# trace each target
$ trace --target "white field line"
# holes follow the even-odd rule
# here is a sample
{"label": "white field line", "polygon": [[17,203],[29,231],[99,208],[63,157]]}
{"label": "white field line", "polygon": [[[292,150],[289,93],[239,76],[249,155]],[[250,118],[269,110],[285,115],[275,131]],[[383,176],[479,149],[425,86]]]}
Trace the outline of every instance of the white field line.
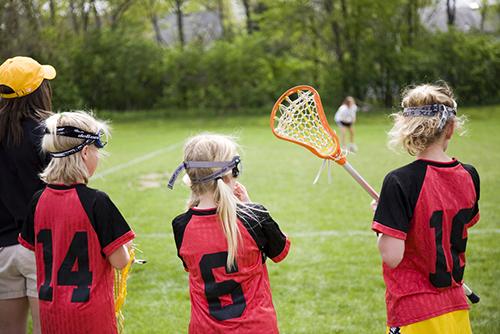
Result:
{"label": "white field line", "polygon": [[[324,230],[322,231],[299,232],[293,233],[289,233],[290,238],[301,238],[324,237],[349,237],[354,236],[371,237],[375,235],[375,233],[371,231],[366,230],[348,230],[344,231],[338,230]],[[158,232],[156,233],[148,233],[138,234],[138,238],[148,238],[152,239],[172,237],[171,233],[164,233]],[[470,230],[468,234],[475,235],[500,234],[500,229],[480,229],[476,230]]]}
{"label": "white field line", "polygon": [[116,165],[101,172],[93,176],[93,179],[103,178],[105,176],[119,171],[140,163],[158,156],[165,153],[170,152],[182,145],[182,142],[178,142],[170,145],[166,147],[148,153],[128,161],[128,162]]}

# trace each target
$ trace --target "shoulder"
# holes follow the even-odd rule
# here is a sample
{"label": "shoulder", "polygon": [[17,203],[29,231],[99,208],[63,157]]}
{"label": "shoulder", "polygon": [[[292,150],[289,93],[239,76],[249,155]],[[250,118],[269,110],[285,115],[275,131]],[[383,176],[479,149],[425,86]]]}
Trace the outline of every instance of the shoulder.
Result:
{"label": "shoulder", "polygon": [[471,177],[477,194],[479,194],[480,186],[480,178],[478,173],[475,167],[469,164],[465,164],[460,162],[461,166],[468,172]]}
{"label": "shoulder", "polygon": [[97,189],[91,188],[87,186],[82,184],[83,185],[77,185],[76,188],[78,194],[86,200],[89,200],[94,203],[100,203],[98,204],[106,203],[111,201],[108,195],[104,192]]}
{"label": "shoulder", "polygon": [[264,206],[264,205],[257,203],[247,203],[246,202],[245,207],[252,211],[259,212],[267,212],[267,210]]}
{"label": "shoulder", "polygon": [[476,169],[473,165],[469,164],[467,164],[460,162],[460,163],[465,170],[474,178],[472,179],[479,179],[479,175]]}
{"label": "shoulder", "polygon": [[[187,211],[175,217],[172,221],[172,227],[175,241],[178,251],[180,250],[184,237],[184,233],[188,224],[190,221],[192,216],[192,212],[188,209]],[[186,267],[185,263],[184,266]]]}
{"label": "shoulder", "polygon": [[237,213],[238,217],[244,225],[248,225],[253,228],[256,225],[262,225],[271,220],[272,219],[270,215],[268,210],[262,205],[257,203],[246,203],[243,207],[243,205],[238,206]]}
{"label": "shoulder", "polygon": [[187,211],[176,216],[172,221],[172,225],[174,229],[175,230],[181,228],[185,228],[185,227],[191,219],[192,215],[192,214],[189,209],[188,211]]}
{"label": "shoulder", "polygon": [[386,175],[384,179],[382,189],[384,193],[397,191],[402,196],[412,198],[416,200],[424,182],[427,170],[427,166],[425,162],[418,160],[393,170]]}
{"label": "shoulder", "polygon": [[418,161],[413,162],[393,170],[388,173],[385,177],[384,182],[395,183],[411,183],[414,179],[416,175],[422,172],[425,172],[426,167]]}
{"label": "shoulder", "polygon": [[102,203],[106,202],[107,203],[112,202],[112,201],[108,194],[100,190],[95,189],[86,187],[89,189],[89,192],[92,193],[98,203]]}
{"label": "shoulder", "polygon": [[35,192],[32,197],[29,206],[30,212],[34,214],[35,211],[37,207],[41,197],[44,192],[46,188],[45,187]]}
{"label": "shoulder", "polygon": [[268,211],[264,205],[257,203],[245,203],[245,205],[239,205],[237,209],[237,213],[243,215],[256,215],[261,218],[264,218],[270,216]]}
{"label": "shoulder", "polygon": [[105,192],[85,186],[87,185],[76,185],[76,189],[79,198],[88,215],[92,216],[95,214],[99,215],[104,214],[108,214],[111,212],[115,213],[118,210],[116,206]]}

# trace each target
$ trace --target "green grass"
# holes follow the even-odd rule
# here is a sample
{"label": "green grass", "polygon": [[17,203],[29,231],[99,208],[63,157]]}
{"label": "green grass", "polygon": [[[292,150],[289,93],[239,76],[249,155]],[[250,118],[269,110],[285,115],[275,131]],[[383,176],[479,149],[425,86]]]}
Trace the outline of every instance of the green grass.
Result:
{"label": "green grass", "polygon": [[[187,274],[177,256],[171,229],[171,219],[184,210],[189,190],[178,181],[174,191],[167,190],[166,183],[170,174],[182,159],[182,144],[188,136],[207,131],[238,135],[240,139],[244,169],[240,182],[245,184],[253,200],[265,204],[283,230],[291,236],[292,246],[288,259],[279,264],[268,262],[274,303],[277,311],[280,330],[284,333],[383,333],[385,326],[384,286],[375,236],[370,234],[371,213],[369,196],[338,166],[333,166],[333,184],[328,184],[325,172],[317,185],[311,184],[321,162],[304,148],[273,138],[266,117],[203,119],[170,119],[158,116],[132,117],[118,115],[113,122],[114,134],[108,149],[111,155],[103,161],[90,185],[108,193],[120,209],[137,234],[137,243],[148,263],[143,266],[135,266],[129,282],[127,302],[125,306],[126,328],[128,333],[187,333],[190,311]],[[475,165],[481,177],[481,222],[471,231],[467,250],[468,260],[465,279],[482,297],[481,302],[471,308],[471,319],[474,333],[498,333],[500,329],[499,232],[500,146],[500,106],[460,110],[470,117],[467,136],[453,138],[448,152],[462,161]],[[378,191],[385,173],[412,160],[405,153],[397,154],[386,148],[386,132],[390,126],[388,116],[360,114],[356,130],[359,153],[348,157],[351,163]],[[161,149],[157,155],[136,163],[132,160]],[[153,187],[158,178],[162,187]],[[339,233],[319,233],[333,230]]]}

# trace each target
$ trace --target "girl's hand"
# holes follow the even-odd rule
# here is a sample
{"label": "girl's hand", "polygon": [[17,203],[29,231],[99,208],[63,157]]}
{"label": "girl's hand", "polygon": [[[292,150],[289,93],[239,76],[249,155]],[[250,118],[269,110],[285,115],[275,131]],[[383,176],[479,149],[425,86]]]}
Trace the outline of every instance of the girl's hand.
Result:
{"label": "girl's hand", "polygon": [[370,205],[374,213],[376,211],[378,204],[379,203],[375,200],[372,200],[371,204]]}
{"label": "girl's hand", "polygon": [[233,191],[235,196],[242,202],[251,202],[247,191],[245,187],[240,183],[236,181],[235,184],[234,189]]}

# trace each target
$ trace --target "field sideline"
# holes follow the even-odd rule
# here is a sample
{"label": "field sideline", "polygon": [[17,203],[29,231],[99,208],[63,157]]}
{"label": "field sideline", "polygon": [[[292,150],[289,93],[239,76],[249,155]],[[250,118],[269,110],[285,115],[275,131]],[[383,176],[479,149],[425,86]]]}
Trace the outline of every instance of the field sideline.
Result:
{"label": "field sideline", "polygon": [[[179,181],[172,192],[166,186],[170,172],[182,161],[182,144],[187,137],[203,131],[219,132],[239,136],[242,147],[243,173],[240,180],[247,188],[252,199],[265,205],[293,241],[289,257],[280,264],[268,263],[279,326],[282,333],[383,333],[385,320],[384,287],[375,236],[370,232],[372,213],[369,206],[370,198],[339,166],[332,166],[333,183],[328,185],[326,171],[316,186],[311,184],[322,161],[303,148],[277,139],[271,134],[267,117],[202,118],[181,120],[150,116],[118,116],[113,116],[113,136],[107,149],[111,155],[104,159],[90,185],[108,193],[137,234],[137,243],[142,252],[139,257],[149,260],[145,266],[135,266],[131,275],[125,312],[127,333],[185,333],[189,322],[190,308],[187,277],[177,256],[170,223],[172,218],[183,211],[189,190]],[[483,299],[471,308],[471,319],[474,333],[500,333],[500,272],[499,267],[500,211],[498,190],[500,186],[500,138],[500,106],[478,108],[462,108],[458,111],[469,115],[468,132],[464,137],[454,137],[449,150],[451,155],[476,167],[481,177],[480,223],[471,230],[467,251],[468,257],[465,279]],[[391,122],[386,115],[361,113],[356,128],[359,153],[348,157],[351,163],[375,189],[379,190],[384,176],[388,171],[411,161],[411,157],[389,151],[386,146],[386,134]]]}

